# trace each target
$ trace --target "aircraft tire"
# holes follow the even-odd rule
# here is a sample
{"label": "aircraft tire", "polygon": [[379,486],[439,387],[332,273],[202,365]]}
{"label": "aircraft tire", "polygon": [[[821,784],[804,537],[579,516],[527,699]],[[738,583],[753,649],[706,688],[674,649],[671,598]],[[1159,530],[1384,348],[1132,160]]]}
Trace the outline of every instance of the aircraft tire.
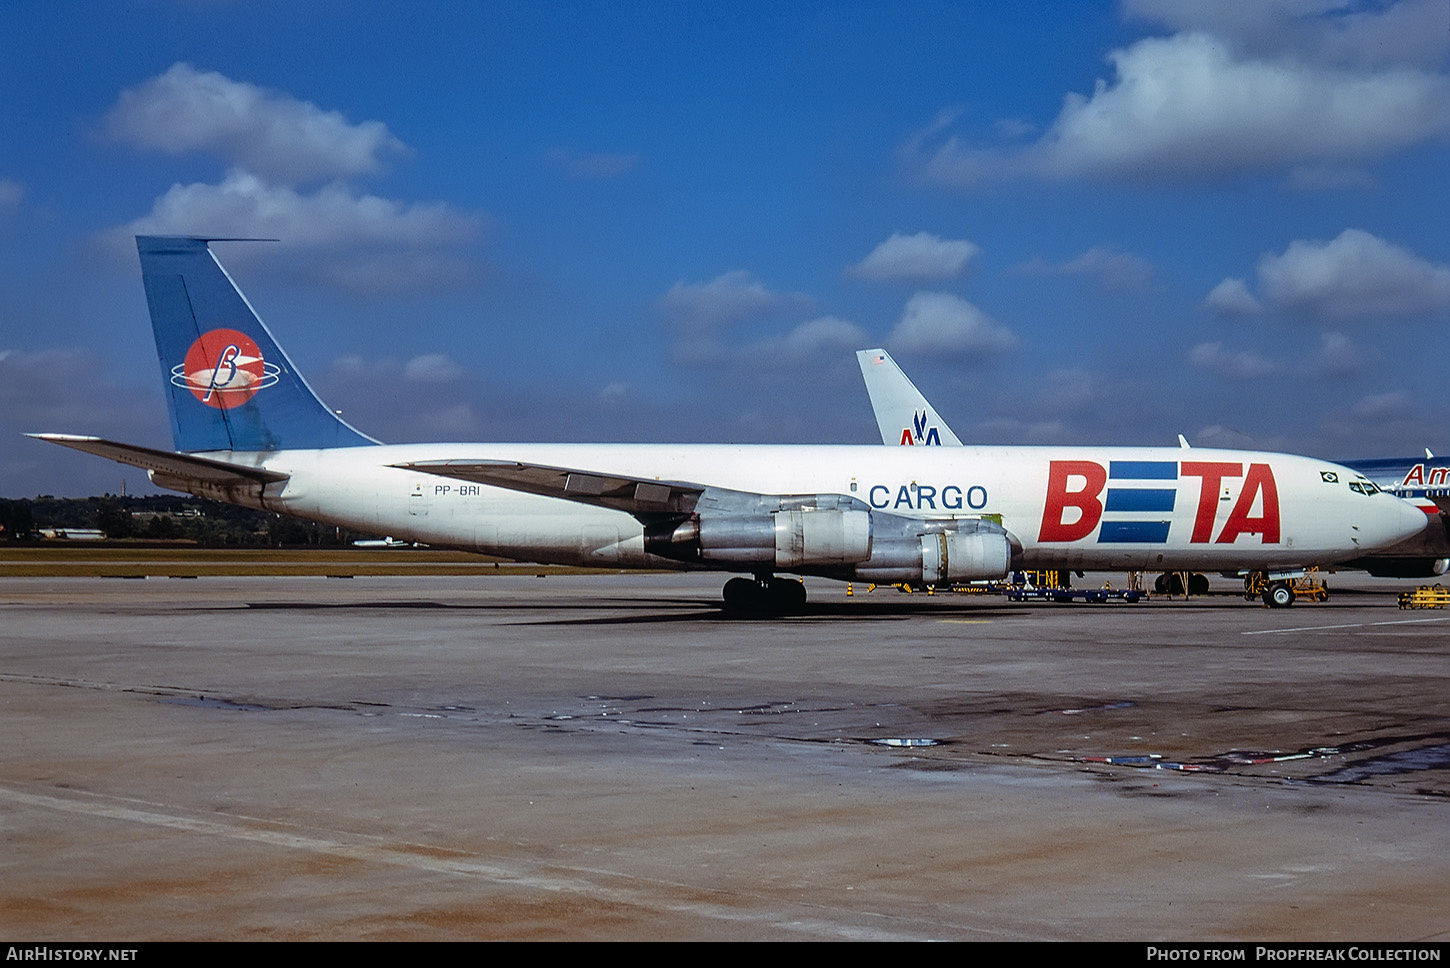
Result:
{"label": "aircraft tire", "polygon": [[722,591],[722,597],[725,609],[734,612],[746,612],[759,611],[761,602],[764,597],[760,586],[750,579],[736,577],[726,582]]}
{"label": "aircraft tire", "polygon": [[[1184,584],[1182,575],[1178,572],[1169,572],[1158,576],[1155,580],[1155,590],[1160,594],[1178,596],[1184,594]],[[1190,590],[1192,587],[1192,576],[1190,576]]]}
{"label": "aircraft tire", "polygon": [[1263,600],[1266,605],[1275,608],[1280,608],[1292,606],[1295,600],[1295,595],[1291,586],[1283,582],[1275,582],[1263,591]]}
{"label": "aircraft tire", "polygon": [[1209,591],[1209,582],[1206,576],[1199,573],[1191,573],[1188,578],[1188,590],[1190,595],[1206,595]]}
{"label": "aircraft tire", "polygon": [[799,580],[780,578],[771,578],[767,584],[768,595],[779,614],[798,614],[803,611],[808,597],[803,583]]}
{"label": "aircraft tire", "polygon": [[762,581],[755,581],[743,578],[733,578],[726,583],[721,593],[725,610],[736,614],[759,615],[775,615],[798,614],[803,611],[807,597],[804,585],[799,580],[771,577]]}

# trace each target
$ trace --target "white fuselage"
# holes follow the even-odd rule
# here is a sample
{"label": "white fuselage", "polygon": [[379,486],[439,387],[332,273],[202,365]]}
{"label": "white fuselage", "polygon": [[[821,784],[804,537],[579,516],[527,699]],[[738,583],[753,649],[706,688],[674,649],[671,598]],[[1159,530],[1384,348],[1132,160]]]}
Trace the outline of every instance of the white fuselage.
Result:
{"label": "white fuselage", "polygon": [[289,480],[268,487],[263,502],[268,509],[413,541],[537,562],[678,569],[680,563],[645,553],[642,524],[629,513],[396,468],[388,465],[435,460],[503,460],[773,495],[847,494],[878,512],[916,519],[997,519],[1014,540],[1014,568],[1276,570],[1348,560],[1417,534],[1426,515],[1388,494],[1350,490],[1355,472],[1321,460],[1262,452],[1169,448],[1030,447],[888,448],[868,446],[502,443],[389,445],[263,453],[226,452],[201,455],[287,473]]}

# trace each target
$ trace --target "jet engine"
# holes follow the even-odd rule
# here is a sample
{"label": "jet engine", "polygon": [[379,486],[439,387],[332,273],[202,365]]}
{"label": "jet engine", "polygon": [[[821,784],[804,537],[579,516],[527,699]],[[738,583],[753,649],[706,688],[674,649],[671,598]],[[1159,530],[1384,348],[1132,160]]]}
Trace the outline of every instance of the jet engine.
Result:
{"label": "jet engine", "polygon": [[793,570],[803,567],[843,566],[867,560],[872,554],[872,516],[867,510],[811,509],[782,510],[756,515],[698,515],[679,524],[664,537],[646,532],[646,550],[669,558],[694,557],[701,561],[738,565],[755,568]]}
{"label": "jet engine", "polygon": [[1444,575],[1450,568],[1450,559],[1425,557],[1387,557],[1368,557],[1345,562],[1346,566],[1362,568],[1374,577],[1395,578],[1431,578]]}
{"label": "jet engine", "polygon": [[645,522],[645,550],[654,555],[724,569],[752,570],[758,574],[785,571],[872,582],[920,582],[929,584],[1002,578],[1008,573],[1013,550],[1010,536],[996,522],[980,519],[930,520],[904,517],[871,508],[845,495],[733,496],[701,505],[689,516],[669,515]]}
{"label": "jet engine", "polygon": [[[878,583],[917,582],[936,584],[954,581],[992,580],[1005,577],[1009,570],[1012,550],[1007,534],[999,529],[970,532],[944,531],[879,541],[871,558],[855,567],[853,576],[858,580]],[[982,522],[954,522],[965,526]]]}

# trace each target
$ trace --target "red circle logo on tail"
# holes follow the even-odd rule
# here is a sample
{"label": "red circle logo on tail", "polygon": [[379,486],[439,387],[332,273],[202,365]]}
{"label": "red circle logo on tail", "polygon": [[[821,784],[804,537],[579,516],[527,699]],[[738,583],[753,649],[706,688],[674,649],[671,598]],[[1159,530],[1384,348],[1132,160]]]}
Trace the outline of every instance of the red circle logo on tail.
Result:
{"label": "red circle logo on tail", "polygon": [[203,334],[190,346],[183,363],[172,369],[171,383],[188,389],[198,400],[214,408],[227,409],[246,403],[260,390],[277,383],[281,370],[274,364],[266,362],[256,342],[243,333],[230,329],[216,329]]}

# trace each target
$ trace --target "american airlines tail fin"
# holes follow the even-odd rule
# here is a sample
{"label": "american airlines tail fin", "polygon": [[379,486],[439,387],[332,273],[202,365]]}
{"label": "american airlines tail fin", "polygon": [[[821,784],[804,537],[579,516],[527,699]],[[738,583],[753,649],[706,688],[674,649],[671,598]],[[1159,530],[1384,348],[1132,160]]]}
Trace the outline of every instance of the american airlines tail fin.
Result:
{"label": "american airlines tail fin", "polygon": [[884,444],[961,446],[961,442],[896,364],[885,350],[880,348],[858,351],[858,360]]}
{"label": "american airlines tail fin", "polygon": [[295,368],[207,245],[220,239],[138,236],[137,242],[147,299],[166,388],[175,446],[181,452],[266,451],[357,446],[378,443],[349,426],[323,404]]}

